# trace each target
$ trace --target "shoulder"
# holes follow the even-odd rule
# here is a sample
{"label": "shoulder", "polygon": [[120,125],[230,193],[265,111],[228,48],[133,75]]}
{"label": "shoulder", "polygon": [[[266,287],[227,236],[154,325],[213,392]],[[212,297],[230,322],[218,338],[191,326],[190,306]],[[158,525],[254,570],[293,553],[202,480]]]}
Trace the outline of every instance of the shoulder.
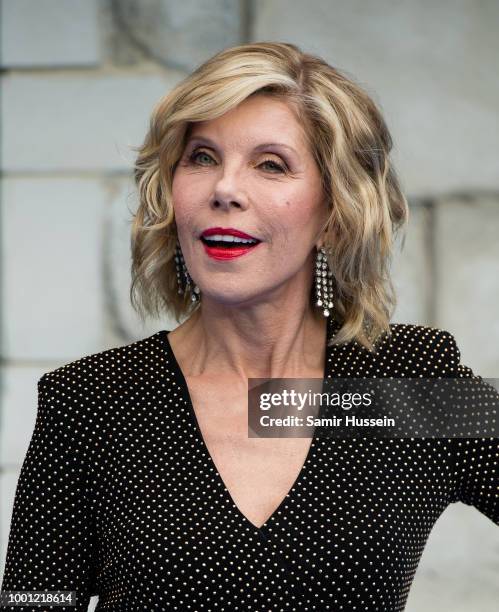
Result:
{"label": "shoulder", "polygon": [[460,352],[457,346],[454,336],[447,330],[432,326],[408,323],[391,323],[389,331],[379,336],[375,342],[375,350],[371,352],[356,342],[344,345],[338,345],[337,362],[336,368],[342,372],[363,376],[408,377],[447,377],[459,375]]}
{"label": "shoulder", "polygon": [[94,449],[101,444],[101,435],[111,427],[117,427],[138,419],[140,415],[147,414],[150,403],[156,394],[164,394],[170,376],[165,348],[164,330],[148,337],[120,346],[80,357],[44,374],[38,381],[38,395],[37,422],[44,431],[57,431],[69,441],[76,441],[80,448]]}
{"label": "shoulder", "polygon": [[394,347],[425,347],[436,352],[440,350],[453,352],[457,350],[457,346],[454,336],[447,330],[441,328],[425,325],[406,323],[390,323],[390,333],[387,337],[387,346]]}
{"label": "shoulder", "polygon": [[379,350],[406,364],[409,371],[408,376],[414,375],[427,376],[451,376],[457,373],[460,360],[460,352],[454,337],[448,330],[433,326],[405,323],[391,323],[390,328],[390,335],[384,338],[380,345]]}
{"label": "shoulder", "polygon": [[48,389],[65,393],[75,398],[90,393],[109,393],[134,384],[140,380],[144,380],[154,373],[160,367],[164,358],[164,332],[160,331],[150,336],[126,344],[83,356],[46,373],[39,379],[38,384],[39,393],[44,393]]}

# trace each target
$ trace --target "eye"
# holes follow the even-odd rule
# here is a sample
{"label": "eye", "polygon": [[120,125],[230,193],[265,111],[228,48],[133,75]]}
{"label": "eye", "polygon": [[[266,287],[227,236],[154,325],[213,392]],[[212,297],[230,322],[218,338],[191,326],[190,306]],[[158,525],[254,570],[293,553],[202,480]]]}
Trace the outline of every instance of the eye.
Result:
{"label": "eye", "polygon": [[260,165],[269,164],[275,169],[273,170],[277,169],[278,173],[283,173],[286,171],[285,167],[281,165],[274,160],[270,159],[268,159],[263,161]]}
{"label": "eye", "polygon": [[[209,159],[213,161],[213,159],[206,151],[197,149],[191,153],[189,157],[189,161],[196,163],[199,157],[200,156],[204,156]],[[206,165],[202,163],[201,161],[201,165]]]}
{"label": "eye", "polygon": [[[209,161],[215,161],[211,155],[202,149],[195,149],[189,156],[189,161],[195,164],[206,165],[210,165]],[[272,173],[286,173],[286,167],[280,164],[272,159],[267,159],[260,163],[260,166],[264,166],[267,165],[272,171]],[[205,161],[208,160],[208,163],[200,161],[203,155],[205,157]]]}

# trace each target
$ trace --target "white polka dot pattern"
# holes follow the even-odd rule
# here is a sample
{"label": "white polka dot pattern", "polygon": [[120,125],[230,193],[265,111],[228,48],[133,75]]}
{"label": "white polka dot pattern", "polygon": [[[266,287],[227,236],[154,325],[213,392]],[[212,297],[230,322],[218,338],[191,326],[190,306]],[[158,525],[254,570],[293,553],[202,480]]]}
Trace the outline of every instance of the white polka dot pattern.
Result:
{"label": "white polka dot pattern", "polygon": [[[169,344],[165,329],[135,343],[87,356],[43,375],[38,384],[39,400],[36,425],[17,483],[2,590],[77,590],[77,606],[50,609],[85,611],[91,595],[100,595],[96,611],[207,610],[268,610],[403,611],[419,559],[434,523],[449,504],[460,501],[473,506],[499,524],[497,476],[498,439],[462,439],[314,439],[299,476],[279,507],[260,529],[244,518],[228,493],[202,439],[193,412],[185,380]],[[472,370],[460,363],[460,355],[453,336],[445,330],[409,324],[391,324],[392,336],[383,338],[374,355],[355,342],[326,348],[326,377],[474,377]],[[339,325],[330,319],[328,332],[334,334]]]}

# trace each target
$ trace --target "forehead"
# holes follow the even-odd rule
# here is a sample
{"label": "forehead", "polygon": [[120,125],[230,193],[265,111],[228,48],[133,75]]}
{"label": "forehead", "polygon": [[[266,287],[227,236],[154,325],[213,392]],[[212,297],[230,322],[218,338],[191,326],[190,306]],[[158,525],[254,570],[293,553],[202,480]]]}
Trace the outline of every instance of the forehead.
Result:
{"label": "forehead", "polygon": [[191,124],[189,131],[189,136],[205,136],[232,140],[234,139],[241,143],[256,143],[264,138],[267,142],[274,135],[277,140],[298,146],[304,146],[306,141],[302,125],[297,118],[295,110],[291,102],[263,95],[255,95],[245,100],[236,107],[217,118]]}

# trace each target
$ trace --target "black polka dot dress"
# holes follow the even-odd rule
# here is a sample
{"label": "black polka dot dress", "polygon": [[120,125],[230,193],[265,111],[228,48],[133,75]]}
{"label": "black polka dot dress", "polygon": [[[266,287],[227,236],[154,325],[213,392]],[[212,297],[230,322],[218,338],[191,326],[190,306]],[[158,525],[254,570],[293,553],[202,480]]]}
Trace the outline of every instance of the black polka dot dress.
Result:
{"label": "black polka dot dress", "polygon": [[[499,449],[498,438],[313,439],[301,472],[278,508],[260,529],[255,526],[238,510],[217,471],[201,435],[184,379],[164,329],[145,339],[78,359],[42,376],[38,384],[39,398],[36,424],[16,488],[2,591],[76,591],[76,606],[22,607],[27,610],[52,609],[86,611],[91,596],[98,595],[97,611],[208,610],[246,611],[267,610],[402,611],[419,561],[433,525],[448,505],[461,500],[499,524],[497,468]],[[474,377],[472,370],[460,363],[460,353],[450,332],[426,326],[393,323],[391,336],[385,336],[374,355],[355,342],[327,348],[325,377]],[[338,330],[338,323],[329,319],[328,338]]]}

